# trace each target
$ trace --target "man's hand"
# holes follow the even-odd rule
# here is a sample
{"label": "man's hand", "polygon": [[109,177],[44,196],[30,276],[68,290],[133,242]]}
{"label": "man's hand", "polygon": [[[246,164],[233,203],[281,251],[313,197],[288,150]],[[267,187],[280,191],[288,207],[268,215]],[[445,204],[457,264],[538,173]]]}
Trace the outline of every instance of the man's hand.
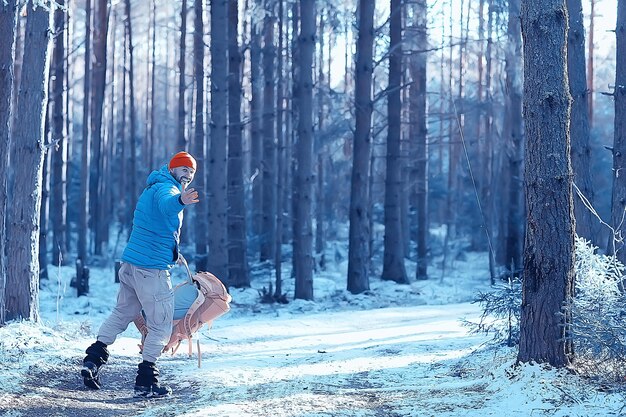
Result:
{"label": "man's hand", "polygon": [[182,185],[182,192],[180,196],[181,201],[184,205],[188,205],[198,203],[199,201],[198,196],[198,192],[193,188],[186,189],[187,186],[185,182]]}

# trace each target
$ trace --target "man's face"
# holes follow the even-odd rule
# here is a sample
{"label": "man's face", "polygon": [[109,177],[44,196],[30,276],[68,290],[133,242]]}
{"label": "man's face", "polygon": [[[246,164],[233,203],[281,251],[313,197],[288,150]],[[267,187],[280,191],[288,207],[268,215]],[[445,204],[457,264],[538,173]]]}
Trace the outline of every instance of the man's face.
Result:
{"label": "man's face", "polygon": [[190,167],[186,167],[178,167],[170,169],[172,176],[180,183],[187,186],[193,181],[195,174],[195,170]]}

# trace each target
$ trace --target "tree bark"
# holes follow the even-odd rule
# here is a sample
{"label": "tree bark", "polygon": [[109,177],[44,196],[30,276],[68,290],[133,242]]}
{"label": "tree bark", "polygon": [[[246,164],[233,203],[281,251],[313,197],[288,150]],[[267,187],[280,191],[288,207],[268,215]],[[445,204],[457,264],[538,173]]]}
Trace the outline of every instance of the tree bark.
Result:
{"label": "tree bark", "polygon": [[132,219],[137,200],[139,190],[138,186],[137,177],[138,173],[137,168],[137,150],[138,146],[136,112],[136,106],[134,80],[134,49],[132,33],[131,5],[130,0],[125,0],[125,23],[127,39],[128,57],[128,64],[129,94],[130,130],[129,165],[126,174],[129,179],[129,191],[130,202],[127,208],[127,219]]}
{"label": "tree bark", "polygon": [[618,0],[616,31],[616,68],[614,96],[615,104],[614,129],[613,164],[612,224],[614,232],[608,247],[609,252],[617,254],[618,259],[626,265],[626,246],[623,238],[626,233],[626,175],[622,175],[626,170],[626,4],[625,0]]}
{"label": "tree bark", "polygon": [[[66,236],[66,215],[67,197],[66,193],[67,169],[67,139],[65,127],[65,117],[64,113],[65,99],[64,83],[65,79],[65,39],[64,32],[66,24],[66,11],[61,7],[57,7],[54,12],[54,31],[55,35],[52,72],[53,71],[51,128],[53,145],[51,149],[51,181],[50,211],[53,236],[52,245],[53,265],[65,264],[67,258],[66,251],[67,247]],[[59,6],[65,6],[65,0],[58,1]]]}
{"label": "tree bark", "polygon": [[6,288],[6,319],[29,319],[35,321],[39,320],[38,303],[39,294],[38,289],[39,262],[38,257],[39,235],[39,222],[42,186],[42,173],[45,149],[44,126],[44,114],[48,96],[49,51],[52,13],[40,5],[34,6],[33,1],[29,0],[25,39],[22,76],[18,98],[16,126],[14,130],[15,152],[10,159],[21,162],[14,167],[16,189],[27,191],[15,196],[7,212],[9,221],[7,227],[8,243],[6,252],[12,255],[8,261]]}
{"label": "tree bark", "polygon": [[[18,0],[12,0],[6,3],[0,3],[0,39],[4,40],[0,45],[0,212],[7,213],[7,193],[8,161],[11,144],[11,122],[13,113],[11,96],[12,96],[15,44],[17,26]],[[7,265],[6,250],[7,241],[6,216],[2,214],[0,218],[0,325],[5,324],[5,290]]]}
{"label": "tree bark", "polygon": [[89,228],[90,200],[90,165],[91,161],[90,142],[90,135],[89,122],[91,94],[90,95],[92,73],[91,68],[91,31],[92,9],[92,0],[86,0],[85,17],[85,38],[83,100],[82,127],[80,194],[78,231],[78,258],[82,260],[82,265],[87,265]]}
{"label": "tree bark", "polygon": [[388,96],[388,128],[386,164],[384,218],[385,227],[384,242],[384,252],[383,269],[381,279],[390,280],[400,283],[408,283],[404,262],[404,246],[402,237],[401,210],[401,197],[403,186],[401,179],[402,165],[402,159],[400,153],[401,131],[401,86],[402,70],[401,66],[402,54],[402,25],[401,0],[390,0],[390,32]]}
{"label": "tree bark", "polygon": [[209,269],[219,277],[228,277],[228,239],[227,204],[228,200],[227,191],[227,155],[228,75],[228,0],[214,0],[211,4],[211,144],[209,156],[209,178],[207,199],[212,204],[209,213],[209,254],[208,263]]}
{"label": "tree bark", "polygon": [[[567,56],[567,61],[569,84],[569,90],[573,100],[572,104],[570,125],[571,157],[574,174],[574,181],[579,190],[593,206],[595,198],[591,170],[591,151],[589,129],[588,96],[585,62],[585,35],[583,21],[582,5],[581,0],[567,0],[569,29],[568,33]],[[574,198],[574,210],[576,222],[576,230],[578,235],[591,240],[594,244],[599,245],[598,238],[599,229],[593,225],[600,225],[594,219],[589,208],[585,207],[581,198],[577,194]]]}
{"label": "tree bark", "polygon": [[180,52],[178,64],[179,75],[178,94],[177,143],[179,150],[188,150],[188,145],[185,134],[185,100],[186,82],[185,71],[186,55],[185,57],[186,49],[187,14],[187,0],[182,0],[181,5],[181,15],[180,38],[179,48]]}
{"label": "tree bark", "polygon": [[[213,203],[213,196],[206,194],[207,187],[206,180],[209,175],[206,170],[207,166],[205,145],[207,141],[205,137],[204,122],[204,85],[205,81],[204,70],[204,45],[203,0],[194,0],[194,29],[193,42],[195,94],[194,138],[193,142],[194,154],[197,164],[197,170],[193,187],[200,190],[201,194],[205,194],[196,205],[194,212],[195,254],[196,270],[208,270],[222,278],[227,276],[208,268],[208,223],[210,218],[208,210],[209,202]],[[211,21],[213,26],[213,10],[218,2],[212,2],[211,7]],[[212,32],[211,40],[212,44],[211,50],[213,51],[214,39],[217,35]],[[220,19],[220,25],[224,25],[224,21]],[[213,120],[220,117],[214,114]]]}
{"label": "tree bark", "polygon": [[228,177],[228,266],[229,270],[227,284],[239,288],[250,286],[250,281],[247,257],[245,194],[243,179],[243,144],[241,116],[241,97],[242,93],[241,76],[241,56],[238,40],[238,2],[230,0],[228,14],[228,114],[229,119],[228,128],[228,165],[227,169]]}
{"label": "tree bark", "polygon": [[355,111],[356,115],[354,139],[350,202],[349,251],[347,290],[354,294],[360,293],[369,290],[369,255],[370,225],[370,198],[368,190],[369,170],[371,147],[371,120],[373,107],[372,96],[373,53],[374,29],[373,25],[375,6],[375,1],[365,0],[360,0],[358,7],[358,36],[356,53],[355,76]]}
{"label": "tree bark", "polygon": [[525,183],[527,215],[524,258],[523,293],[518,360],[524,362],[548,363],[556,367],[562,367],[569,364],[573,352],[571,342],[568,338],[568,315],[561,315],[564,305],[572,299],[574,284],[574,230],[572,184],[573,174],[570,161],[570,144],[568,130],[571,99],[569,94],[566,65],[567,15],[565,0],[523,0],[521,4],[521,27],[524,40],[524,70],[523,109],[526,131],[525,164]]}
{"label": "tree bark", "polygon": [[[262,185],[262,162],[263,156],[261,120],[262,103],[261,98],[261,38],[260,29],[261,23],[256,15],[252,13],[251,20],[250,64],[251,99],[250,106],[250,140],[251,144],[250,169],[250,176],[252,184],[252,231],[257,239],[262,239],[262,210],[263,198],[262,194],[263,190]],[[261,0],[253,0],[256,8],[261,8]]]}
{"label": "tree bark", "polygon": [[297,250],[294,255],[297,262],[295,288],[295,298],[310,300],[314,299],[313,286],[313,251],[312,212],[313,188],[315,179],[313,173],[313,117],[312,99],[313,81],[312,77],[316,30],[316,1],[312,0],[300,1],[300,35],[298,40],[299,58],[299,75],[298,80],[299,100],[298,104],[299,114],[298,118],[297,173],[296,179],[299,192],[296,215],[296,228],[294,232],[294,238],[297,242]]}

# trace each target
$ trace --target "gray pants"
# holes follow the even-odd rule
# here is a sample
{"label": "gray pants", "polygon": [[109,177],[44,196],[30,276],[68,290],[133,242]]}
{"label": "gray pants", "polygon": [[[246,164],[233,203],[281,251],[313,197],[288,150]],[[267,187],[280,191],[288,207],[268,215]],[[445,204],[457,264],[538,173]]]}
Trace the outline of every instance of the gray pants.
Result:
{"label": "gray pants", "polygon": [[171,335],[173,314],[173,293],[169,271],[163,270],[140,268],[128,263],[123,263],[119,271],[120,286],[117,299],[117,303],[112,313],[99,329],[97,340],[107,345],[112,344],[115,340],[142,311],[144,312],[148,329],[148,333],[144,342],[142,356],[145,361],[156,362]]}

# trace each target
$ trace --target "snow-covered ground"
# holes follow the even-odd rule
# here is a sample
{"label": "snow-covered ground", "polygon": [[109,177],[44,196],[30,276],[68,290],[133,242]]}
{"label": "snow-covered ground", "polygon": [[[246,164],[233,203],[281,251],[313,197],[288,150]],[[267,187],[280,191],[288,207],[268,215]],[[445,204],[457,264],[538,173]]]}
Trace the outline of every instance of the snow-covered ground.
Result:
{"label": "snow-covered ground", "polygon": [[[468,334],[460,319],[478,320],[481,308],[471,302],[477,290],[489,290],[485,254],[467,253],[442,272],[433,265],[430,280],[403,286],[371,278],[371,291],[356,296],[345,291],[346,259],[339,255],[327,270],[315,273],[315,302],[293,301],[286,305],[258,304],[258,290],[270,282],[267,274],[257,273],[250,290],[233,290],[232,312],[217,320],[210,331],[203,329],[198,336],[202,354],[199,368],[196,343],[189,359],[185,343],[174,356],[164,355],[159,362],[163,381],[175,390],[171,399],[140,401],[131,398],[136,365],[141,360],[137,346],[139,334],[133,325],[110,347],[111,358],[103,374],[104,389],[96,392],[84,389],[79,371],[85,348],[93,341],[98,328],[113,307],[117,290],[112,268],[91,268],[90,295],[78,298],[69,284],[74,268],[50,266],[50,280],[43,282],[40,295],[42,324],[13,323],[0,329],[0,415],[13,417],[56,416],[274,416],[278,417],[365,416],[602,416],[621,415],[625,397],[619,392],[602,390],[573,374],[536,365],[515,365],[516,349],[484,347],[488,337]],[[185,279],[182,269],[175,269],[174,282]],[[293,282],[285,279],[285,289],[291,299]]]}

